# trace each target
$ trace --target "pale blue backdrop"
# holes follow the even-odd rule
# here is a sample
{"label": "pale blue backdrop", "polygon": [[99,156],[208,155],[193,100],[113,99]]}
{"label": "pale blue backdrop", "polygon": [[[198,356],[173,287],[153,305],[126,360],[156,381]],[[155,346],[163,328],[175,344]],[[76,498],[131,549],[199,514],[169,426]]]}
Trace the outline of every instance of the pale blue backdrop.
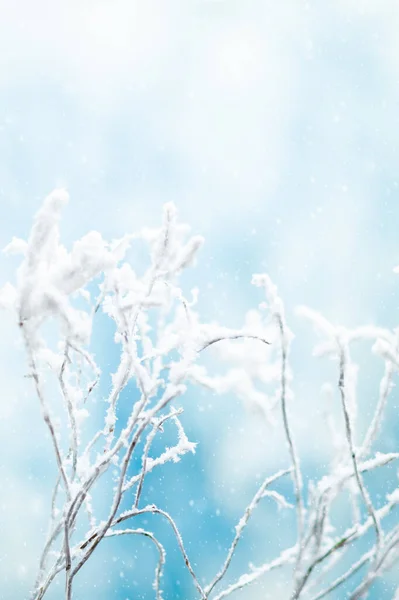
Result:
{"label": "pale blue backdrop", "polygon": [[[238,327],[246,310],[263,300],[250,285],[252,272],[268,271],[285,299],[289,322],[296,335],[293,351],[296,433],[307,480],[319,473],[328,456],[323,435],[315,427],[309,436],[310,421],[319,414],[320,386],[327,375],[335,377],[334,367],[311,359],[313,334],[294,314],[296,304],[309,304],[332,320],[347,325],[371,323],[392,327],[397,326],[399,281],[392,268],[399,263],[398,129],[399,83],[399,9],[396,0],[340,0],[320,2],[297,0],[95,0],[1,0],[0,31],[0,247],[4,247],[13,235],[24,237],[43,197],[56,186],[66,186],[72,196],[61,227],[66,244],[93,228],[110,238],[160,221],[163,202],[174,200],[182,218],[207,239],[197,268],[187,276],[187,287],[198,285],[202,291],[200,305],[205,316]],[[235,524],[261,477],[287,461],[284,447],[272,445],[269,431],[233,397],[213,398],[189,391],[184,419],[191,440],[200,442],[195,456],[186,456],[179,465],[168,465],[161,480],[154,474],[145,493],[175,515],[201,578],[213,575],[222,561]],[[2,314],[0,430],[0,599],[27,598],[45,528],[54,467],[35,397],[23,376],[23,357],[14,325]],[[127,600],[152,598],[153,549],[131,540],[109,541],[76,581],[76,599]],[[265,502],[248,530],[231,571],[236,577],[249,562],[259,565],[293,541],[293,519]],[[169,551],[164,581],[165,600],[195,599],[178,550],[165,525],[150,521]],[[366,348],[359,353],[362,373],[358,387],[363,407],[375,403],[381,371]],[[287,583],[273,576],[236,597],[249,600],[287,598]],[[398,485],[395,468],[369,481],[374,497]],[[372,600],[392,599],[397,578],[392,572],[373,587]],[[100,319],[103,368],[117,359]],[[383,450],[394,448],[399,432],[390,418],[383,433]],[[11,277],[17,261],[0,257],[1,282]],[[397,398],[394,390],[392,416],[396,416]],[[61,586],[53,598],[63,596]],[[343,589],[334,597],[345,598]]]}

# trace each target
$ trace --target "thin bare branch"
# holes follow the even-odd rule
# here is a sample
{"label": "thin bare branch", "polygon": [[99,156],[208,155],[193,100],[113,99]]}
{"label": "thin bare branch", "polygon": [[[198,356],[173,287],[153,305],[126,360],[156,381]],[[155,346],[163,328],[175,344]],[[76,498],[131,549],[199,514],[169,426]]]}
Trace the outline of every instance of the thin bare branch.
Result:
{"label": "thin bare branch", "polygon": [[295,562],[298,550],[297,546],[294,546],[282,552],[279,557],[268,563],[258,568],[253,569],[250,573],[243,575],[234,583],[215,596],[214,600],[220,600],[249,585],[267,573],[281,567],[291,564]]}
{"label": "thin bare branch", "polygon": [[247,507],[243,516],[236,527],[236,533],[227,555],[226,559],[222,567],[210,584],[204,589],[208,597],[214,588],[222,579],[226,573],[229,567],[239,541],[248,522],[253,512],[262,498],[263,498],[268,487],[273,483],[282,477],[291,473],[293,468],[282,470],[270,477],[266,478]]}
{"label": "thin bare branch", "polygon": [[293,468],[292,472],[294,481],[297,518],[298,540],[298,554],[295,569],[295,580],[298,581],[299,574],[302,558],[304,542],[304,504],[302,494],[302,479],[299,458],[295,446],[288,415],[286,395],[287,383],[287,334],[281,314],[276,314],[280,334],[281,356],[281,406],[284,430],[286,439]]}
{"label": "thin bare branch", "polygon": [[340,352],[340,363],[339,386],[342,408],[344,416],[346,436],[348,444],[356,481],[362,498],[373,523],[376,535],[375,559],[377,559],[383,539],[383,535],[377,514],[374,508],[362,478],[360,471],[354,443],[351,421],[346,399],[345,384],[346,358],[344,349],[341,345]]}
{"label": "thin bare branch", "polygon": [[156,592],[156,600],[162,600],[161,579],[163,567],[165,563],[166,552],[163,546],[151,532],[141,529],[133,529],[115,530],[111,529],[106,533],[105,537],[109,537],[127,535],[138,535],[143,536],[149,538],[153,542],[157,549],[159,554],[159,559],[156,567],[155,572],[154,588]]}

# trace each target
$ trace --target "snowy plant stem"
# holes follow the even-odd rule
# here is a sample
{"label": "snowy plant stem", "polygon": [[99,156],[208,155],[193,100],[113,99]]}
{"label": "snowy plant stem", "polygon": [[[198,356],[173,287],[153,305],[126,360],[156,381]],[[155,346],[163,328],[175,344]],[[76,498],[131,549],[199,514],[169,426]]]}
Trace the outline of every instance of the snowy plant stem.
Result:
{"label": "snowy plant stem", "polygon": [[143,486],[144,480],[146,473],[148,455],[153,441],[157,433],[162,427],[165,422],[169,419],[180,414],[181,414],[182,410],[174,410],[160,419],[154,424],[153,428],[149,434],[148,434],[142,458],[142,467],[135,497],[134,508],[137,510]]}
{"label": "snowy plant stem", "polygon": [[128,511],[120,516],[113,524],[113,526],[122,522],[125,520],[138,515],[147,513],[158,514],[164,517],[170,524],[174,533],[184,560],[186,566],[189,572],[200,595],[202,600],[207,600],[207,596],[200,583],[195,573],[184,546],[182,536],[173,518],[165,511],[153,505],[151,505],[139,510]]}
{"label": "snowy plant stem", "polygon": [[[120,310],[120,314],[124,323],[125,330],[123,336],[124,340],[121,360],[121,364],[124,363],[124,369],[119,385],[114,387],[111,393],[109,400],[110,408],[109,406],[108,416],[110,423],[106,436],[107,440],[105,451],[109,450],[113,441],[115,415],[116,405],[121,392],[126,385],[130,377],[130,373],[134,362],[131,349],[129,346],[129,340],[134,334],[139,316],[143,307],[143,302],[136,307],[135,313],[129,326],[124,312]],[[149,282],[145,296],[145,300],[150,296],[158,276],[158,271],[168,244],[169,238],[169,233],[170,221],[167,220],[164,231],[164,237],[163,246],[164,252],[162,252],[158,260],[151,268]],[[118,298],[118,289],[115,290]],[[136,369],[136,376],[139,377]],[[143,384],[141,388],[143,392]]]}
{"label": "snowy plant stem", "polygon": [[163,567],[165,563],[165,559],[166,553],[163,546],[151,532],[141,529],[125,529],[123,530],[109,530],[105,537],[110,537],[126,535],[140,535],[149,538],[153,543],[157,549],[159,554],[159,559],[155,570],[155,574],[154,587],[156,594],[156,600],[162,600],[161,579]]}
{"label": "snowy plant stem", "polygon": [[304,507],[302,495],[302,480],[300,470],[299,459],[296,450],[291,429],[288,415],[286,394],[287,384],[287,335],[281,314],[277,314],[277,320],[280,334],[281,352],[281,407],[284,431],[293,468],[292,472],[293,476],[297,517],[298,547],[298,553],[295,568],[295,580],[297,581],[302,559],[304,530]]}
{"label": "snowy plant stem", "polygon": [[54,525],[56,517],[56,507],[57,497],[60,485],[61,476],[58,474],[54,488],[52,496],[51,505],[51,519],[50,523],[51,528]]}
{"label": "snowy plant stem", "polygon": [[110,514],[98,537],[89,548],[84,556],[73,570],[71,576],[73,578],[85,563],[103,538],[110,527],[118,510],[122,497],[124,489],[125,479],[130,460],[134,450],[143,432],[149,423],[154,414],[161,410],[171,401],[177,396],[180,390],[177,387],[174,394],[166,394],[148,414],[141,424],[131,441],[122,463],[121,471]]}
{"label": "snowy plant stem", "polygon": [[251,572],[243,575],[234,583],[229,586],[215,596],[213,600],[220,600],[249,585],[267,573],[281,567],[294,562],[297,552],[297,547],[295,546],[282,552],[278,558],[255,569]]}
{"label": "snowy plant stem", "polygon": [[374,526],[376,536],[375,555],[374,553],[375,560],[377,559],[382,541],[382,533],[380,523],[362,478],[359,468],[354,441],[350,415],[347,402],[345,387],[346,383],[345,378],[347,360],[344,348],[340,346],[340,361],[339,388],[341,399],[341,403],[344,416],[346,437],[348,444],[355,477],[361,496]]}
{"label": "snowy plant stem", "polygon": [[243,516],[236,527],[236,533],[227,555],[226,559],[222,567],[210,584],[204,589],[208,598],[214,588],[224,576],[229,567],[238,543],[249,520],[253,512],[262,498],[264,497],[266,489],[273,483],[280,478],[292,472],[292,468],[283,470],[270,477],[266,478],[247,507]]}
{"label": "snowy plant stem", "polygon": [[42,600],[48,589],[55,578],[64,568],[63,558],[60,554],[60,556],[57,560],[52,568],[47,575],[45,580],[36,588],[31,597],[32,600]]}
{"label": "snowy plant stem", "polygon": [[399,528],[396,528],[396,535],[391,534],[390,538],[386,540],[386,546],[381,552],[377,563],[372,570],[368,573],[364,579],[350,596],[350,600],[358,600],[364,596],[369,588],[382,571],[385,563],[390,555],[395,549],[399,543],[399,536],[397,532]]}
{"label": "snowy plant stem", "polygon": [[65,490],[68,499],[69,501],[71,497],[69,481],[65,471],[55,430],[44,395],[44,393],[37,368],[33,350],[28,334],[22,320],[20,321],[23,332],[25,345],[31,370],[31,375],[35,384],[35,388],[41,407],[44,421],[49,431],[53,446],[56,458],[57,466],[64,484]]}
{"label": "snowy plant stem", "polygon": [[300,596],[309,578],[315,567],[326,559],[339,549],[340,549],[353,539],[354,534],[349,533],[337,542],[326,551],[315,559],[308,567],[305,572],[303,576],[300,580],[298,585],[292,597],[292,600],[297,600]]}
{"label": "snowy plant stem", "polygon": [[45,563],[50,550],[54,542],[57,538],[61,532],[63,528],[63,521],[60,521],[54,528],[51,532],[46,543],[41,557],[39,570],[38,579],[39,581],[45,569]]}
{"label": "snowy plant stem", "polygon": [[[200,595],[202,600],[207,600],[207,596],[201,585],[189,559],[188,555],[183,542],[182,536],[175,522],[170,514],[154,505],[150,505],[140,509],[132,509],[124,512],[111,523],[110,527],[112,528],[120,524],[125,521],[143,514],[158,514],[164,517],[170,524],[174,533],[185,564],[189,572]],[[101,532],[98,531],[90,535],[89,539],[82,543],[77,547],[81,550],[83,550],[91,543],[96,542]]]}
{"label": "snowy plant stem", "polygon": [[86,392],[83,402],[85,405],[90,395],[98,384],[100,379],[101,372],[88,352],[82,348],[74,344],[69,340],[69,346],[86,361],[89,366],[93,371],[94,375],[94,380],[90,384]]}
{"label": "snowy plant stem", "polygon": [[394,364],[390,361],[386,361],[385,366],[385,371],[380,383],[380,391],[377,406],[372,420],[368,429],[360,452],[360,456],[366,456],[370,450],[373,443],[378,433],[383,417],[388,397],[392,387],[392,381],[394,370]]}
{"label": "snowy plant stem", "polygon": [[226,335],[222,336],[215,337],[215,338],[208,341],[200,348],[199,352],[201,352],[212,345],[219,342],[227,339],[231,340],[242,339],[251,339],[260,341],[265,344],[270,345],[269,341],[262,337],[257,335],[244,333],[226,333]]}
{"label": "snowy plant stem", "polygon": [[70,548],[69,529],[69,525],[68,520],[69,519],[65,518],[64,527],[64,543],[65,565],[65,600],[71,600],[72,596],[72,585],[73,579],[71,570],[72,568],[71,552]]}
{"label": "snowy plant stem", "polygon": [[[82,504],[85,500],[89,491],[97,480],[109,467],[112,462],[113,457],[117,455],[126,444],[133,430],[137,423],[137,418],[148,399],[144,394],[136,404],[130,417],[127,426],[121,433],[117,441],[112,448],[105,453],[101,460],[82,484],[80,490],[76,495],[69,509],[67,517],[73,524],[75,520]],[[144,419],[145,426],[147,426],[158,407],[154,408],[149,419]]]}
{"label": "snowy plant stem", "polygon": [[[317,505],[313,511],[314,512],[313,523],[309,530],[305,540],[304,546],[305,550],[313,540],[319,541],[318,540],[321,534],[320,530],[327,511],[327,506],[331,499],[335,497],[337,489],[342,488],[345,482],[356,476],[352,469],[351,471],[343,474],[332,483],[325,488],[317,499]],[[384,456],[384,460],[376,464],[375,459],[371,459],[367,461],[358,464],[359,473],[364,473],[372,471],[380,466],[385,466],[389,464],[394,460],[399,459],[399,453],[393,453]]]}
{"label": "snowy plant stem", "polygon": [[[217,595],[213,600],[219,600],[244,587],[250,584],[268,572],[274,569],[294,562],[297,552],[297,546],[295,545],[282,553],[279,557],[271,562],[253,570],[252,572],[242,576],[234,583]],[[336,542],[323,554],[324,558],[332,555],[349,544],[359,539],[374,525],[372,520],[369,516],[362,525],[357,525],[349,529],[342,538]],[[154,504],[139,510],[134,510],[126,511],[113,521],[112,528],[127,520],[144,513],[159,513],[166,516],[165,512],[160,510]],[[379,519],[386,518],[397,505],[397,499],[393,497],[388,503],[378,510]],[[83,549],[96,538],[98,532],[94,532],[89,539],[79,545],[78,548]],[[372,553],[369,553],[362,558],[362,564],[357,566],[357,570],[370,559]],[[342,584],[352,573],[348,572],[339,578]],[[187,554],[184,549],[185,548],[179,544],[184,559],[186,560]],[[318,594],[313,600],[318,599],[327,595],[326,589],[320,596]],[[338,580],[336,580],[335,587],[339,586]],[[321,560],[317,560],[319,565]]]}
{"label": "snowy plant stem", "polygon": [[[368,532],[370,528],[374,528],[374,521],[370,515],[363,524],[357,524],[349,529],[340,540],[334,543],[332,547],[323,553],[321,557],[317,557],[307,571],[310,575],[316,565],[319,564],[327,558],[343,548],[359,539]],[[389,502],[377,511],[377,517],[378,521],[388,516],[397,505],[397,500],[393,497]],[[375,550],[373,549],[362,557],[361,564],[358,565],[357,570],[367,562],[374,556]],[[336,580],[331,589],[334,589],[346,580],[352,573],[350,569],[346,574]],[[325,590],[320,596],[318,595],[311,600],[315,600],[325,596],[328,592]],[[387,543],[394,537],[394,536],[387,538]],[[379,561],[383,560],[382,556]],[[301,589],[305,589],[303,585]]]}
{"label": "snowy plant stem", "polygon": [[131,354],[127,349],[128,344],[124,342],[120,364],[123,368],[123,373],[119,375],[119,381],[117,385],[114,385],[108,400],[109,406],[107,413],[108,426],[106,426],[105,431],[106,442],[104,450],[107,453],[110,449],[114,438],[114,434],[116,418],[116,406],[121,393],[124,389],[129,381],[132,364],[132,359]]}
{"label": "snowy plant stem", "polygon": [[339,587],[360,570],[371,558],[373,554],[373,551],[371,551],[362,556],[359,560],[355,563],[342,575],[335,579],[333,583],[323,590],[316,595],[311,598],[311,600],[320,600],[328,595]]}
{"label": "snowy plant stem", "polygon": [[35,588],[33,589],[37,589],[45,570],[46,561],[48,553],[51,548],[54,541],[62,529],[62,523],[55,524],[56,512],[56,500],[60,483],[60,479],[61,475],[58,474],[55,486],[53,492],[52,496],[51,509],[51,515],[48,534],[40,559],[38,573],[36,577]]}
{"label": "snowy plant stem", "polygon": [[[126,444],[134,428],[137,424],[137,418],[148,399],[146,395],[143,394],[140,400],[136,404],[130,417],[127,426],[121,433],[113,448],[106,452],[99,463],[95,466],[93,470],[83,483],[79,491],[76,495],[69,509],[67,517],[73,525],[82,504],[85,500],[89,491],[97,480],[109,467],[112,462],[113,457],[117,455]],[[174,398],[181,393],[182,389],[177,389],[174,396],[173,393],[170,398],[165,394],[158,403],[147,415],[138,431],[139,436],[155,415]]]}
{"label": "snowy plant stem", "polygon": [[61,368],[59,377],[59,381],[62,393],[67,409],[70,431],[70,450],[72,454],[72,467],[71,482],[75,478],[77,466],[78,442],[77,425],[75,415],[75,409],[69,394],[68,393],[64,378],[66,365],[68,360],[68,342],[67,340],[65,346],[64,359]]}

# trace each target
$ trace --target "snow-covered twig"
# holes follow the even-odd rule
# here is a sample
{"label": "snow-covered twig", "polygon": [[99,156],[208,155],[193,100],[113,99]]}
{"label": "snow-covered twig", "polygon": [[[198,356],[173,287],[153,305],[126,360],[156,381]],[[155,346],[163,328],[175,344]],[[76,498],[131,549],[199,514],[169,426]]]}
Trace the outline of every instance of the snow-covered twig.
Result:
{"label": "snow-covered twig", "polygon": [[358,458],[356,452],[352,429],[351,419],[347,402],[345,389],[346,383],[345,378],[347,359],[345,347],[340,345],[340,360],[339,387],[345,423],[345,429],[352,463],[356,481],[361,495],[374,526],[376,537],[376,542],[374,556],[375,560],[378,559],[380,548],[383,541],[383,534],[378,517],[364,483],[359,469]]}
{"label": "snow-covered twig", "polygon": [[280,478],[292,472],[292,468],[280,471],[271,477],[266,478],[247,507],[243,516],[236,527],[236,534],[230,547],[225,561],[222,567],[210,584],[206,587],[205,591],[208,597],[217,584],[221,581],[228,569],[239,541],[248,522],[253,512],[262,498],[263,498],[268,487]]}
{"label": "snow-covered twig", "polygon": [[156,593],[156,600],[162,600],[161,581],[162,572],[165,562],[166,553],[164,548],[157,538],[150,532],[143,529],[128,529],[118,530],[110,529],[107,533],[105,537],[111,537],[127,535],[136,535],[143,536],[149,538],[153,542],[157,549],[159,554],[159,559],[155,571],[154,589]]}

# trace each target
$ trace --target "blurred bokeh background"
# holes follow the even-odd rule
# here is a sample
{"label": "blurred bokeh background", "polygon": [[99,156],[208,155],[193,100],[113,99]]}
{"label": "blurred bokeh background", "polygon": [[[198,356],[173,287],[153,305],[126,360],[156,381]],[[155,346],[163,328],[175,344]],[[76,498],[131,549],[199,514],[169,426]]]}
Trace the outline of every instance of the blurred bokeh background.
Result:
{"label": "blurred bokeh background", "polygon": [[[319,390],[324,380],[337,378],[335,365],[311,358],[313,333],[293,312],[298,304],[310,305],[335,322],[350,326],[371,323],[394,328],[398,323],[399,281],[392,268],[399,263],[399,136],[399,4],[394,0],[279,1],[263,0],[0,0],[0,247],[4,247],[14,235],[25,238],[43,197],[55,187],[67,187],[71,197],[62,222],[62,235],[66,246],[92,228],[108,239],[160,222],[164,202],[175,201],[182,220],[207,239],[197,266],[186,275],[185,288],[200,287],[199,307],[204,317],[238,328],[246,312],[264,299],[250,284],[252,273],[268,272],[279,288],[295,338],[292,353],[295,397],[290,405],[307,481],[322,472],[331,457],[331,445],[322,423],[326,407]],[[234,397],[214,397],[191,389],[183,419],[190,439],[199,443],[196,454],[166,467],[161,480],[154,472],[145,495],[174,513],[200,577],[208,578],[218,570],[240,516],[262,477],[288,460],[282,439]],[[24,357],[15,324],[2,312],[0,347],[0,599],[27,598],[45,532],[55,468],[50,446],[30,383],[24,377]],[[151,598],[155,555],[151,547],[129,539],[107,542],[76,581],[76,599],[131,600]],[[249,561],[259,566],[293,541],[293,519],[265,501],[251,523],[232,567],[232,579],[246,570]],[[151,522],[168,549],[164,584],[166,600],[189,600],[196,597],[173,539],[164,524]],[[382,367],[366,347],[359,350],[360,429],[375,404]],[[289,578],[271,575],[233,598],[248,600],[288,598]],[[374,585],[370,599],[392,599],[398,576],[391,572]],[[369,481],[375,497],[398,485],[394,468]],[[386,422],[381,450],[397,448],[399,433],[393,417]],[[114,364],[115,354],[104,330],[98,334],[103,369]],[[17,260],[0,257],[1,283],[13,278]],[[396,416],[397,396],[393,390],[391,415]],[[52,596],[62,598],[61,586]],[[346,597],[342,589],[334,598]]]}

